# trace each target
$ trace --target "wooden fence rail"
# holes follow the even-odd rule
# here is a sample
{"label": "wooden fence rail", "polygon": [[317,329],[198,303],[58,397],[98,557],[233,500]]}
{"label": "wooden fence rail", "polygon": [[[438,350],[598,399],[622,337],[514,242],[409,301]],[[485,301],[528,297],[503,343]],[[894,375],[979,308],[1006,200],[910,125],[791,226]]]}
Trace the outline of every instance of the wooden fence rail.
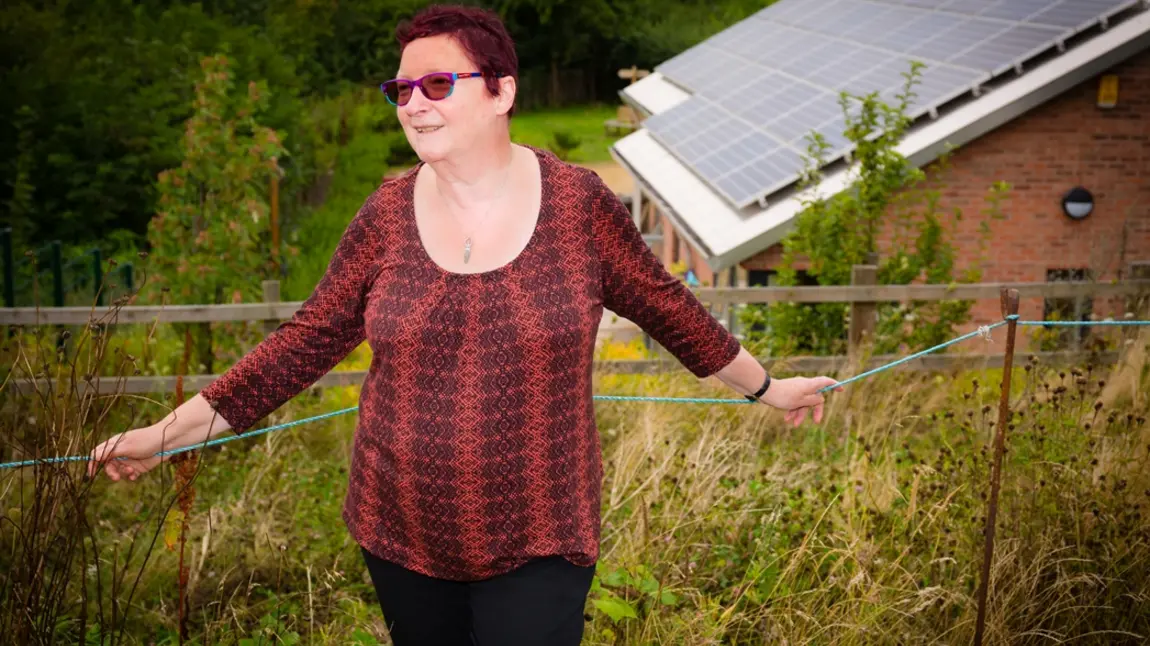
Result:
{"label": "wooden fence rail", "polygon": [[[1113,283],[1089,282],[1033,283],[991,283],[944,285],[861,285],[805,287],[698,288],[693,291],[702,302],[711,305],[761,304],[779,302],[808,303],[865,303],[997,299],[1003,286],[1017,289],[1021,298],[1080,298],[1150,295],[1150,280],[1133,280]],[[301,301],[210,305],[187,305],[106,307],[0,308],[0,325],[86,325],[90,323],[116,324],[175,323],[284,320],[291,317],[302,304]]]}
{"label": "wooden fence rail", "polygon": [[[850,364],[863,337],[870,333],[875,303],[892,302],[998,299],[1003,286],[1013,287],[1023,297],[1072,299],[1150,295],[1150,279],[1111,283],[1085,282],[1044,283],[993,283],[950,285],[883,285],[857,284],[848,286],[810,287],[703,288],[692,290],[701,301],[711,307],[722,306],[730,315],[732,305],[781,302],[810,303],[842,302],[852,304],[852,321],[867,319],[866,324],[852,325],[850,350],[847,356],[799,357],[765,361],[773,370],[833,374]],[[30,308],[0,308],[0,326],[233,322],[238,321],[264,322],[265,332],[274,329],[275,322],[291,318],[303,302],[279,302],[279,282],[264,281],[264,303],[197,305]],[[76,384],[77,391],[103,394],[165,392],[175,390],[176,377],[135,376],[123,378],[107,378]],[[927,355],[903,365],[900,369],[938,371],[966,368],[1002,367],[1002,355],[966,354]],[[601,362],[595,365],[599,372],[622,374],[646,374],[674,371],[682,368],[670,357],[654,360]],[[342,371],[325,374],[315,386],[335,386],[361,384],[365,371]],[[1076,351],[1035,353],[1045,364],[1080,364],[1088,356]],[[195,392],[216,379],[219,375],[192,375],[184,378],[184,387]],[[873,265],[857,266],[855,282],[870,282],[874,278]],[[874,356],[861,369],[878,366],[898,359],[893,356]],[[16,392],[28,392],[34,386],[47,387],[26,379],[16,381]],[[1094,357],[1104,363],[1113,363],[1118,357],[1112,352]]]}
{"label": "wooden fence rail", "polygon": [[[134,376],[130,377],[103,377],[89,381],[78,380],[60,385],[69,389],[75,387],[79,394],[132,394],[173,392],[175,388],[177,376]],[[1004,360],[1003,354],[940,354],[923,356],[892,369],[930,372],[990,368],[1002,368]],[[848,356],[811,356],[763,361],[768,369],[776,373],[815,373],[833,375],[853,365]],[[686,371],[674,359],[650,360],[618,360],[597,362],[594,369],[601,374],[662,374]],[[1080,352],[1037,352],[1024,354],[1025,358],[1034,355],[1042,365],[1080,365],[1090,360],[1105,366],[1113,364],[1118,360],[1118,353],[1110,351],[1092,354]],[[361,384],[367,371],[329,371],[310,387],[335,387]],[[17,393],[44,392],[50,385],[47,380],[17,379],[10,382]],[[186,392],[197,392],[216,379],[220,375],[193,375],[184,377],[183,386]],[[856,369],[863,370],[887,364],[900,357],[882,355],[872,357]]]}

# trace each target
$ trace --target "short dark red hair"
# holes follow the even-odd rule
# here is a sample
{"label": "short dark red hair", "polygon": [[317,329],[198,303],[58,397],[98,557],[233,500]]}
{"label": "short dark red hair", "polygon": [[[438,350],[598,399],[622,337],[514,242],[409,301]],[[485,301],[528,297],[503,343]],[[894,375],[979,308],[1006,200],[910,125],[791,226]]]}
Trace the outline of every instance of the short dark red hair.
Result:
{"label": "short dark red hair", "polygon": [[[493,97],[500,94],[499,76],[512,76],[518,85],[518,60],[514,43],[500,17],[492,11],[477,7],[454,5],[432,5],[420,11],[409,20],[399,23],[396,32],[401,54],[408,44],[417,39],[441,35],[448,35],[455,39],[469,57],[485,75],[485,84]],[[515,113],[513,104],[509,115]],[[470,70],[449,70],[454,71],[474,71]]]}

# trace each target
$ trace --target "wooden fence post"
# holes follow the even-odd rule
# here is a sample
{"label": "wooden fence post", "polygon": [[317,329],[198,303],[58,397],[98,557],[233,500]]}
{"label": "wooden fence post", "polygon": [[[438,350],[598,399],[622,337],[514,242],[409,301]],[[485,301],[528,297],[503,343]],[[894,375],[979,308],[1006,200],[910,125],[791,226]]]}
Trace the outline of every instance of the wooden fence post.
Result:
{"label": "wooden fence post", "polygon": [[274,169],[271,177],[270,200],[270,223],[272,243],[271,253],[272,261],[277,273],[281,271],[280,246],[279,203],[279,180],[278,169]]}
{"label": "wooden fence post", "polygon": [[[263,303],[272,304],[280,302],[280,282],[277,280],[265,280],[262,282],[263,296]],[[279,322],[275,320],[265,320],[263,324],[265,335],[274,331],[278,326]]]}
{"label": "wooden fence post", "polygon": [[[876,304],[872,301],[857,301],[850,304],[850,321],[848,341],[848,355],[855,356],[865,343],[870,342],[873,338],[876,320]],[[877,263],[872,263],[852,266],[851,281],[852,286],[867,285],[875,285],[877,281]],[[873,253],[867,260],[875,260]]]}
{"label": "wooden fence post", "polygon": [[[737,304],[733,303],[726,303],[726,307],[727,329],[732,334],[737,334],[736,326],[738,322],[737,317]],[[738,287],[738,276],[736,266],[731,266],[728,272],[728,287],[734,288]]]}

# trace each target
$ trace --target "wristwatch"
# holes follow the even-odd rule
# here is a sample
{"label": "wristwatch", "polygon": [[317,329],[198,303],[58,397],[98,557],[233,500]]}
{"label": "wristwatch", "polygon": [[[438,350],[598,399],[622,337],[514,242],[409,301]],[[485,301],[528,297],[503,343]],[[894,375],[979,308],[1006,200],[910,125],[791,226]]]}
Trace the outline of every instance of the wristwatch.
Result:
{"label": "wristwatch", "polygon": [[762,385],[753,395],[744,395],[749,401],[758,402],[768,389],[771,383],[771,377],[768,371],[765,376],[765,379]]}

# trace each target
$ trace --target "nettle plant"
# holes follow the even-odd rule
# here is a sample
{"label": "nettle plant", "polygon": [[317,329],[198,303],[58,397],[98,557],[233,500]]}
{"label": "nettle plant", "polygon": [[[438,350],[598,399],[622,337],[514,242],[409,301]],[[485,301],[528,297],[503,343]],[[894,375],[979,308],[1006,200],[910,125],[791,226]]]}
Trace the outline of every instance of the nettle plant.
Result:
{"label": "nettle plant", "polygon": [[[960,271],[956,265],[956,249],[950,238],[964,215],[959,208],[947,210],[941,204],[941,181],[949,162],[949,151],[939,160],[932,187],[926,185],[926,175],[896,149],[912,122],[907,115],[922,64],[915,62],[903,76],[905,80],[892,105],[874,92],[861,96],[844,92],[839,96],[845,122],[844,135],[853,146],[853,180],[848,189],[831,196],[819,195],[816,189],[822,180],[829,145],[821,133],[811,133],[798,188],[803,208],[792,229],[782,241],[783,255],[777,274],[778,286],[799,285],[798,261],[806,261],[806,275],[824,286],[850,284],[852,265],[865,263],[870,254],[879,253],[878,284],[947,284],[979,281],[990,229],[990,221],[1002,218],[1000,205],[1010,187],[998,182],[990,188],[979,227],[979,260]],[[770,354],[841,354],[846,351],[850,309],[847,303],[749,305],[740,316],[749,342]],[[970,319],[971,301],[945,301],[880,304],[871,350],[877,354],[926,348],[952,337],[956,327]]]}
{"label": "nettle plant", "polygon": [[[275,130],[260,124],[257,119],[268,103],[268,92],[263,83],[249,83],[244,93],[233,93],[233,82],[226,57],[219,55],[203,59],[204,78],[197,84],[193,115],[187,122],[181,148],[183,165],[160,173],[157,184],[159,207],[148,228],[153,279],[159,289],[150,291],[155,295],[170,292],[169,302],[184,304],[214,304],[259,300],[261,292],[260,280],[270,275],[273,267],[269,239],[269,188],[273,174],[279,172],[278,159],[286,153]],[[193,324],[192,330],[179,329],[180,336],[190,331],[197,349],[195,360],[206,370],[212,370],[212,339],[209,324]]]}

